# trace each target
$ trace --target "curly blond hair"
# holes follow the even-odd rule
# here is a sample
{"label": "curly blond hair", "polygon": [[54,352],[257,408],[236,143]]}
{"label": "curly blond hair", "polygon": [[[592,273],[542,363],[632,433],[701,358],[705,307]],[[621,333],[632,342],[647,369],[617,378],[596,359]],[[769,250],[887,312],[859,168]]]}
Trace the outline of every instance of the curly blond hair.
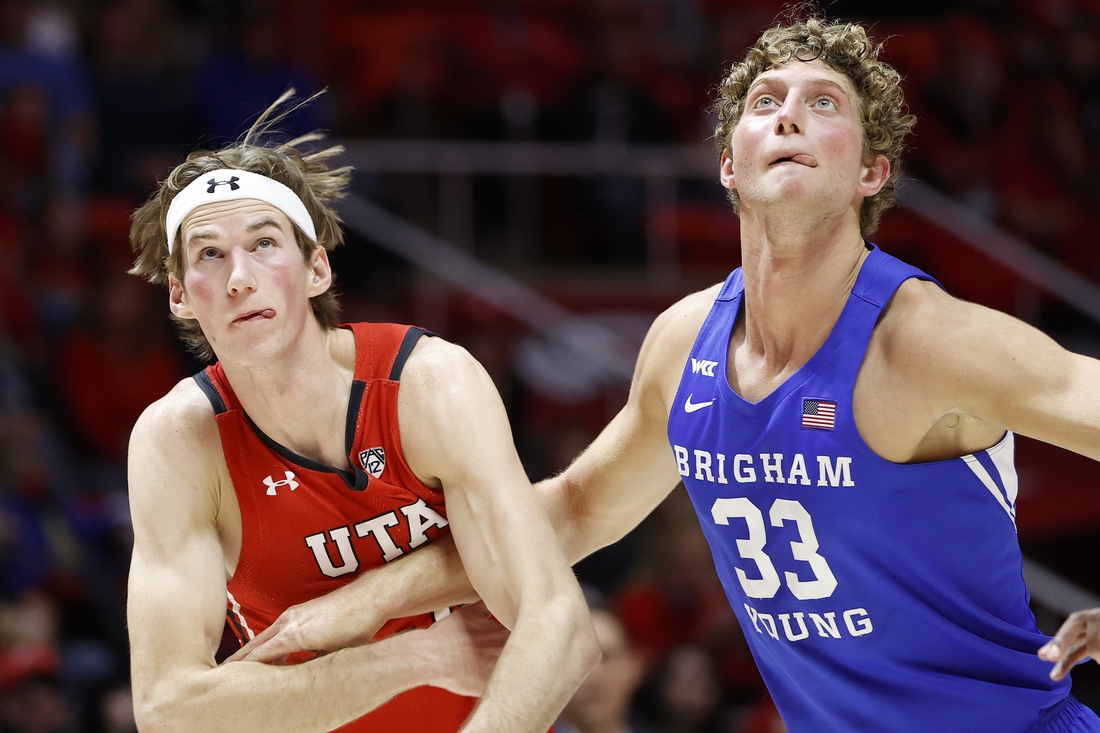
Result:
{"label": "curly blond hair", "polygon": [[[344,240],[341,221],[333,206],[345,193],[350,180],[350,167],[328,168],[327,161],[344,150],[336,145],[313,153],[304,153],[301,146],[323,139],[320,133],[312,133],[272,147],[261,142],[272,134],[272,129],[289,114],[314,98],[286,107],[296,92],[291,88],[263,112],[240,142],[215,151],[196,151],[170,173],[146,203],[133,213],[130,239],[137,258],[129,273],[163,285],[171,275],[183,283],[185,267],[179,231],[172,253],[168,254],[166,224],[167,211],[174,197],[196,178],[218,169],[244,170],[269,177],[293,190],[303,202],[315,226],[318,241],[312,242],[294,225],[295,238],[305,261],[318,246],[330,251]],[[173,316],[181,337],[190,350],[205,361],[212,361],[215,356],[197,321]],[[314,315],[325,330],[339,326],[339,303],[336,293],[331,289],[310,299]]]}
{"label": "curly blond hair", "polygon": [[[864,162],[869,164],[881,153],[890,163],[890,176],[880,191],[864,200],[860,215],[861,234],[866,238],[875,230],[883,213],[896,202],[896,185],[901,169],[901,157],[908,136],[917,119],[907,112],[900,84],[901,78],[897,71],[878,58],[882,45],[873,43],[862,26],[845,22],[830,22],[817,17],[810,17],[785,25],[779,25],[765,31],[741,62],[733,64],[719,85],[714,107],[719,121],[715,129],[715,142],[720,152],[728,152],[732,134],[744,111],[745,98],[755,78],[764,71],[795,59],[805,62],[820,60],[850,79],[859,95],[864,137],[863,146]],[[729,190],[729,199],[736,213],[740,210],[737,190]]]}

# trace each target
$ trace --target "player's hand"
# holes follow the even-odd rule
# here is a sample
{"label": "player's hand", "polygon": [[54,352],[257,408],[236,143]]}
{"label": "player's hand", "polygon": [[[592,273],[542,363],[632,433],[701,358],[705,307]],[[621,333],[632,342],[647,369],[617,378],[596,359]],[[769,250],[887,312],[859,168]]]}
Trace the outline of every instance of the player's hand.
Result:
{"label": "player's hand", "polygon": [[1050,677],[1055,680],[1062,680],[1074,665],[1087,657],[1100,657],[1100,608],[1074,612],[1070,615],[1052,639],[1038,651],[1038,657],[1049,662],[1056,662],[1050,673]]}
{"label": "player's hand", "polygon": [[427,632],[434,636],[433,651],[439,655],[438,666],[440,677],[433,684],[460,695],[478,696],[482,694],[503,647],[511,633],[491,616],[484,604],[480,602],[457,610],[431,627]]}
{"label": "player's hand", "polygon": [[225,661],[250,661],[274,664],[282,664],[290,654],[303,651],[325,653],[369,642],[385,620],[372,619],[362,608],[345,608],[352,599],[351,594],[341,593],[342,588],[329,594],[286,609],[273,623]]}

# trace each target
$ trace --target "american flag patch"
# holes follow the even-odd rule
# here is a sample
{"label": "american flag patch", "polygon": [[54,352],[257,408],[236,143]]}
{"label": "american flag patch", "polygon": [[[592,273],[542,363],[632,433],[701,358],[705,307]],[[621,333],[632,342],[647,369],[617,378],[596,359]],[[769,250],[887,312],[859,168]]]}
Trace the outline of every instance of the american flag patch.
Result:
{"label": "american flag patch", "polygon": [[801,425],[804,428],[812,428],[830,430],[835,429],[836,405],[835,401],[811,398],[803,398]]}

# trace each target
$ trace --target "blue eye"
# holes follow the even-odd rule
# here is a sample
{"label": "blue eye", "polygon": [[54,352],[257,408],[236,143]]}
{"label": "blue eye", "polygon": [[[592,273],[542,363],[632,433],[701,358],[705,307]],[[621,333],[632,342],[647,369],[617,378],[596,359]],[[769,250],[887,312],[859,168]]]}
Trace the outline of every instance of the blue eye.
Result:
{"label": "blue eye", "polygon": [[832,108],[834,105],[833,100],[823,97],[815,103],[817,107],[822,108]]}
{"label": "blue eye", "polygon": [[274,242],[269,239],[260,239],[256,245],[258,249],[267,248],[274,246]]}

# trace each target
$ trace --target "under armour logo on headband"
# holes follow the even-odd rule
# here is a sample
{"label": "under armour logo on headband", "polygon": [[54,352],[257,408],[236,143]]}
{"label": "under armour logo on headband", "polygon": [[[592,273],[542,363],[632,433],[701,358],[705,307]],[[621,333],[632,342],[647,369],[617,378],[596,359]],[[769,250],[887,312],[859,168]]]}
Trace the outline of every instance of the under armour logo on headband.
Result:
{"label": "under armour logo on headband", "polygon": [[[172,199],[165,220],[168,253],[172,253],[177,235],[184,219],[196,208],[215,203],[245,199],[254,199],[268,204],[282,211],[310,242],[317,242],[316,229],[310,213],[297,193],[273,178],[241,169],[219,169],[204,172],[193,180]],[[208,175],[209,179],[202,178]]]}
{"label": "under armour logo on headband", "polygon": [[223,185],[229,185],[231,191],[237,191],[240,187],[237,181],[240,180],[237,176],[232,176],[228,181],[216,181],[213,177],[207,181],[208,186],[207,191],[208,194],[213,194],[218,186]]}

